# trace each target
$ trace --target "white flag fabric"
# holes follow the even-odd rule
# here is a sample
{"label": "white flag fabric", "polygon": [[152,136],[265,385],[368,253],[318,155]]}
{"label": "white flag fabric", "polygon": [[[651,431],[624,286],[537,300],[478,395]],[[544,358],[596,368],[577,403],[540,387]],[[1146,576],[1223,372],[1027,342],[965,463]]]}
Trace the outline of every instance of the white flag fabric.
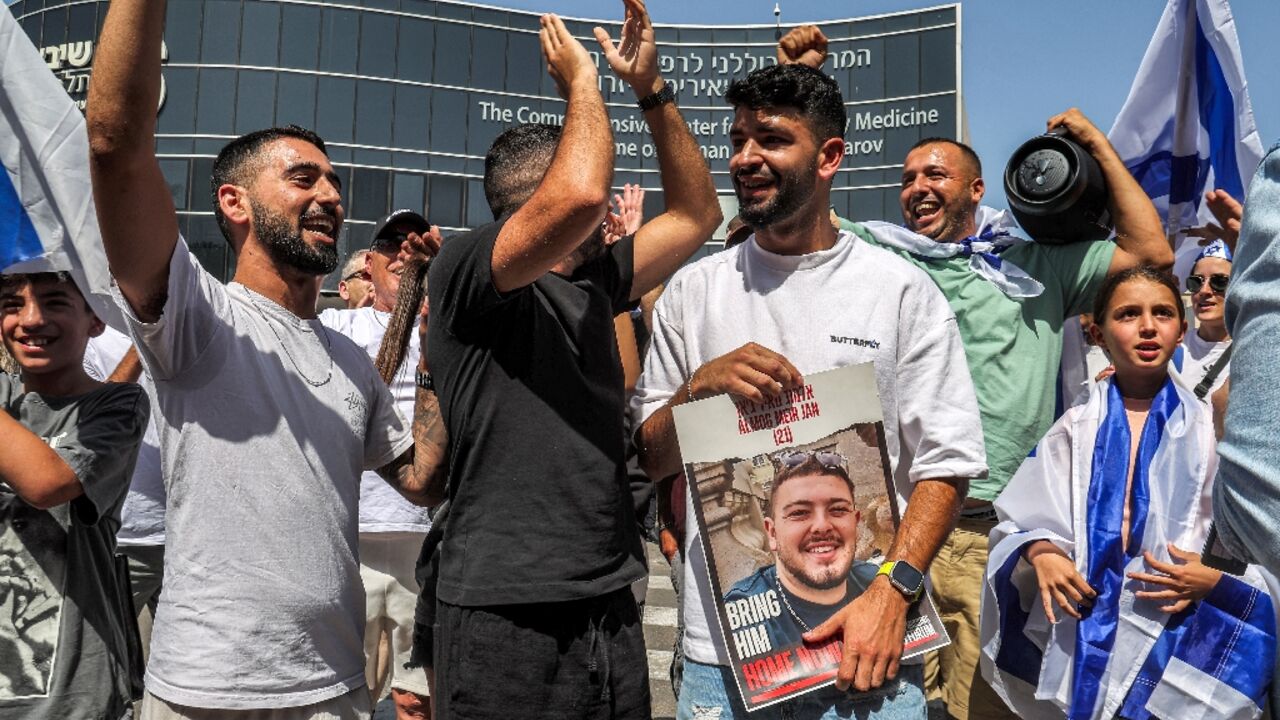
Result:
{"label": "white flag fabric", "polygon": [[6,6],[0,10],[0,159],[5,171],[0,180],[0,270],[7,273],[57,271],[69,271],[96,313],[105,322],[120,331],[126,328],[110,293],[110,276],[97,222],[89,170],[89,154],[85,119]]}
{"label": "white flag fabric", "polygon": [[1109,134],[1111,142],[1158,209],[1176,248],[1175,273],[1185,278],[1198,251],[1197,239],[1185,236],[1184,230],[1213,220],[1202,198],[1207,190],[1223,189],[1242,202],[1249,181],[1262,158],[1263,149],[1253,118],[1234,20],[1227,0],[1169,0],[1136,75],[1128,97]]}

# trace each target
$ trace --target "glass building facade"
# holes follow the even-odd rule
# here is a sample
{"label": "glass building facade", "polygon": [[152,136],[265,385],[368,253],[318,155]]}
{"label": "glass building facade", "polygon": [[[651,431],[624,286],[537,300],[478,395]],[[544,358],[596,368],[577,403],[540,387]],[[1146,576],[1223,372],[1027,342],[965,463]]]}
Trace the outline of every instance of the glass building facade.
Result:
{"label": "glass building facade", "polygon": [[[209,177],[216,152],[234,136],[273,125],[296,124],[316,130],[326,141],[343,183],[348,222],[340,242],[342,255],[366,245],[374,222],[394,208],[423,209],[447,234],[492,221],[482,189],[483,157],[494,137],[519,122],[560,122],[564,106],[546,73],[538,43],[537,14],[442,0],[169,0],[163,61],[164,95],[158,116],[157,153],[173,194],[184,235],[203,264],[220,277],[231,277],[235,262],[213,220]],[[826,71],[841,84],[847,106],[846,161],[836,180],[831,200],[841,215],[865,219],[899,219],[897,197],[904,151],[924,136],[960,137],[960,6],[948,5],[913,12],[819,23],[831,42]],[[732,79],[772,62],[778,30],[772,26],[657,26],[664,76],[675,84],[679,104],[711,167],[728,217],[735,211],[728,171],[730,110],[722,97]],[[91,78],[94,44],[109,4],[104,0],[18,0],[9,7],[73,98],[83,104]],[[601,56],[597,57],[617,151],[616,185],[636,182],[647,189],[646,215],[659,212],[663,204],[652,143],[630,90],[615,79]],[[594,50],[593,26],[601,25],[617,37],[617,21],[565,20],[570,30]],[[705,251],[720,247],[714,238]]]}

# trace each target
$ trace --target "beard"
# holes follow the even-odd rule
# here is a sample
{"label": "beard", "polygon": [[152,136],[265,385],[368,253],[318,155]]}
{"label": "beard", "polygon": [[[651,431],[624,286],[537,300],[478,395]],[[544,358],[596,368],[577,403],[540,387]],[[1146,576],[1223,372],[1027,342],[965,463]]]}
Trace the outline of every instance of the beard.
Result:
{"label": "beard", "polygon": [[253,228],[257,237],[273,261],[281,265],[312,275],[327,275],[337,267],[338,257],[336,244],[310,245],[302,238],[301,220],[309,215],[324,214],[334,218],[335,228],[337,224],[336,217],[324,210],[311,211],[292,220],[282,213],[277,213],[250,199],[250,204],[253,214]]}
{"label": "beard", "polygon": [[744,201],[735,181],[735,191],[739,204],[739,215],[746,224],[755,229],[769,226],[794,214],[812,197],[815,191],[817,163],[817,159],[810,159],[809,163],[798,172],[787,174],[775,174],[776,182],[776,191],[772,197],[761,201],[749,202]]}
{"label": "beard", "polygon": [[[804,548],[778,548],[778,562],[789,571],[791,575],[807,587],[817,590],[828,590],[840,586],[847,581],[854,561],[854,548],[847,543],[843,543],[834,551],[838,557],[838,561],[810,571],[807,563]],[[807,538],[806,542],[814,542],[820,540],[829,540],[840,543],[839,537],[823,537]]]}

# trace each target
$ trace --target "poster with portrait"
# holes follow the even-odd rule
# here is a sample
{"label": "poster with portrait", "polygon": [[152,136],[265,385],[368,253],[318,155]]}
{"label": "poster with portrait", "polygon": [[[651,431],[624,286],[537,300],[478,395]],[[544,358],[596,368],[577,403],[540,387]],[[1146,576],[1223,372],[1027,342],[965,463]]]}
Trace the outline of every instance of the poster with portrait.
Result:
{"label": "poster with portrait", "polygon": [[[760,404],[725,395],[675,407],[675,423],[707,564],[721,637],[747,710],[758,709],[834,683],[844,645],[837,637],[821,644],[804,643],[802,636],[858,597],[875,578],[902,517],[898,495],[894,488],[873,367],[865,363],[807,376],[803,386]],[[946,645],[950,641],[927,593],[909,609],[905,634],[903,660]]]}

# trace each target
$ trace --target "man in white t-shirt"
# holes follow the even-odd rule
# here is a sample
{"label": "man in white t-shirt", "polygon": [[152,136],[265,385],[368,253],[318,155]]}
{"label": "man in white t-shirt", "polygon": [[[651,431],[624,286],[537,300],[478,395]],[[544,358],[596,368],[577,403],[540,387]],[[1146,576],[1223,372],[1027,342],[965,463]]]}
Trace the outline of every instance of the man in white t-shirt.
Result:
{"label": "man in white t-shirt", "polygon": [[[374,703],[388,684],[400,720],[430,716],[426,673],[420,668],[406,669],[412,646],[415,609],[419,587],[414,576],[415,562],[432,521],[427,509],[409,502],[374,472],[365,472],[361,478],[359,514],[360,571],[365,593],[365,674]],[[403,265],[397,255],[410,236],[438,238],[423,216],[410,210],[396,210],[375,227],[362,271],[370,278],[372,305],[348,310],[327,309],[318,315],[321,322],[354,341],[376,360],[395,307]],[[404,417],[412,417],[416,395],[415,373],[420,355],[419,345],[410,342],[389,386],[397,408]]]}
{"label": "man in white t-shirt", "polygon": [[145,370],[155,383],[162,466],[168,489],[164,588],[154,624],[141,716],[144,720],[178,718],[367,718],[370,704],[364,678],[364,600],[356,554],[360,472],[374,468],[406,496],[426,503],[439,479],[444,443],[432,393],[419,391],[412,435],[362,348],[314,318],[321,279],[337,265],[336,244],[344,218],[339,182],[318,135],[294,126],[253,132],[229,142],[214,161],[212,179],[214,215],[237,258],[235,281],[225,286],[201,268],[180,237],[172,199],[154,153],[165,1],[115,0],[100,35],[87,120],[93,188],[98,220],[118,299]]}
{"label": "man in white t-shirt", "polygon": [[[730,166],[742,217],[756,232],[747,242],[683,268],[671,281],[656,307],[652,343],[632,408],[641,424],[638,436],[643,466],[652,478],[665,478],[681,470],[670,407],[725,392],[758,401],[800,384],[802,373],[873,361],[883,411],[887,443],[903,519],[886,559],[892,563],[867,591],[805,637],[814,640],[842,634],[846,653],[835,685],[751,714],[763,717],[923,717],[926,709],[919,664],[899,666],[907,608],[933,557],[953,525],[969,481],[987,473],[976,399],[953,314],[936,286],[922,271],[888,252],[868,244],[862,227],[838,233],[829,220],[829,192],[844,155],[845,110],[838,86],[819,71],[795,64],[760,69],[732,86],[726,97],[737,109],[730,136],[735,150]],[[701,713],[746,717],[728,670],[721,640],[707,622],[708,576],[691,509],[687,521],[684,609],[686,664],[678,703],[681,718]]]}
{"label": "man in white t-shirt", "polygon": [[[1203,248],[1197,257],[1186,281],[1196,319],[1195,331],[1185,333],[1183,342],[1174,354],[1171,373],[1187,388],[1195,390],[1230,347],[1231,339],[1226,326],[1225,309],[1225,297],[1232,266],[1232,252],[1222,240],[1215,240]],[[1208,398],[1227,382],[1229,374],[1229,357],[1211,381],[1202,397]]]}
{"label": "man in white t-shirt", "polygon": [[370,251],[366,249],[361,249],[352,253],[342,267],[341,275],[338,285],[338,292],[341,299],[345,302],[348,309],[362,308],[371,305],[373,301],[372,286],[367,268],[367,257]]}

